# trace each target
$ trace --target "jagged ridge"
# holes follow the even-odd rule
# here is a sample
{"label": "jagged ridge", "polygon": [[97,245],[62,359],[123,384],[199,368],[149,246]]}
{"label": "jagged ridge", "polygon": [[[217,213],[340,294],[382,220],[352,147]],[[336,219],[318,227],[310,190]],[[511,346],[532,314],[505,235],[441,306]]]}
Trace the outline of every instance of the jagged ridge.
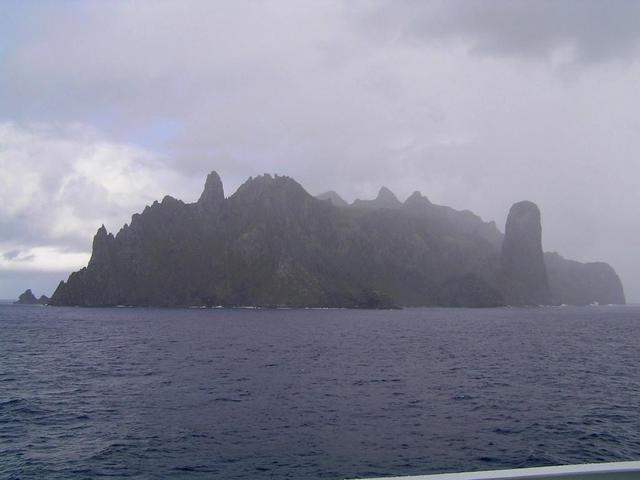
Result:
{"label": "jagged ridge", "polygon": [[[101,227],[94,238],[92,257],[87,266],[60,283],[50,302],[55,305],[151,305],[162,306],[223,305],[371,307],[400,305],[429,306],[494,306],[506,303],[505,279],[515,273],[505,271],[500,251],[503,236],[493,222],[487,223],[472,213],[435,205],[417,191],[403,204],[388,189],[382,188],[376,200],[337,208],[333,202],[314,198],[290,177],[264,175],[250,179],[226,199],[219,175],[212,171],[198,202],[188,204],[168,196],[138,214],[114,236]],[[533,304],[532,298],[519,298],[517,304]],[[585,291],[583,297],[596,297],[596,292]]]}

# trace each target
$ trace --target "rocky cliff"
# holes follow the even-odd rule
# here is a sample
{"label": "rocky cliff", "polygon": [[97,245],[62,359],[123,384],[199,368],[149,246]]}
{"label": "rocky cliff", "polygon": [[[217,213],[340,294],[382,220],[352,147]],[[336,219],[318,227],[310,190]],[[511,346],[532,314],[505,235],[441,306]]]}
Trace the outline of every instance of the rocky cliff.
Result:
{"label": "rocky cliff", "polygon": [[487,223],[472,213],[435,205],[418,192],[402,203],[387,189],[382,189],[376,200],[342,205],[337,195],[327,195],[325,200],[312,197],[292,178],[266,175],[250,179],[226,199],[220,177],[214,172],[207,178],[204,191],[197,202],[188,204],[168,196],[138,214],[114,236],[101,227],[94,237],[92,255],[88,265],[60,283],[50,302],[55,305],[151,305],[160,306],[223,305],[368,307],[405,306],[492,306],[506,304],[508,299],[518,304],[529,304],[505,289],[505,275],[518,276],[527,285],[527,269],[518,263],[517,252],[532,254],[525,231],[504,237],[507,251],[501,253],[502,235],[493,222]]}
{"label": "rocky cliff", "polygon": [[522,201],[513,205],[508,215],[501,254],[501,278],[502,290],[506,302],[511,305],[548,305],[553,303],[544,258],[542,246],[542,232],[540,211],[534,203],[527,201]]}
{"label": "rocky cliff", "polygon": [[587,305],[596,303],[601,305],[612,304],[625,304],[625,298],[622,284],[614,269],[607,264],[602,262],[584,263],[566,259],[556,253],[545,253],[545,262],[554,302],[559,304],[574,305]]}

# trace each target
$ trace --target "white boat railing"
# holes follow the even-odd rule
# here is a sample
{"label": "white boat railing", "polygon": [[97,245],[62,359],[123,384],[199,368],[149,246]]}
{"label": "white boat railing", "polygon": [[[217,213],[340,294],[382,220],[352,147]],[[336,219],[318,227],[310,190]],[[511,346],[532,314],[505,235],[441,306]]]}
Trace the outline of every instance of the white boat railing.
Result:
{"label": "white boat railing", "polygon": [[599,463],[591,464],[554,466],[501,470],[453,473],[426,475],[370,478],[360,480],[640,480],[640,461],[629,461],[627,462]]}

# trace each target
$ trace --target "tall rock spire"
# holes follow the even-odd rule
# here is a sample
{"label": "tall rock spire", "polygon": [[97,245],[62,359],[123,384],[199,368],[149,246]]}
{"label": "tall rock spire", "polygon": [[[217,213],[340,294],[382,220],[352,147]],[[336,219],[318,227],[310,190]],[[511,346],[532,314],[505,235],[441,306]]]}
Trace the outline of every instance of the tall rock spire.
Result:
{"label": "tall rock spire", "polygon": [[511,305],[546,305],[552,303],[542,247],[541,236],[542,232],[540,211],[535,203],[528,201],[524,201],[514,204],[511,208],[506,222],[505,233],[501,255],[501,264],[503,275],[503,292],[506,302]]}
{"label": "tall rock spire", "polygon": [[198,204],[207,209],[216,207],[221,204],[224,199],[224,191],[222,182],[217,172],[213,171],[207,176],[204,189],[198,201]]}
{"label": "tall rock spire", "polygon": [[89,266],[101,268],[102,266],[109,265],[112,261],[114,242],[114,236],[107,232],[106,228],[103,224],[97,231],[93,239],[92,250],[92,254],[89,262]]}

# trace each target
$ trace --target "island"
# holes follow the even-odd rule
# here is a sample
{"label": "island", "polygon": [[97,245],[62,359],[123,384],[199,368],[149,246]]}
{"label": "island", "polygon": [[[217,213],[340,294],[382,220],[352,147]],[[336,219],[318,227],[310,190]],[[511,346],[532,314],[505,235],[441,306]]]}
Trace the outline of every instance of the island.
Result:
{"label": "island", "polygon": [[223,306],[383,308],[401,306],[484,307],[500,306],[617,304],[625,303],[622,284],[614,269],[604,263],[580,263],[543,251],[541,214],[534,202],[517,202],[509,212],[504,234],[493,222],[486,222],[473,213],[435,204],[418,191],[402,202],[384,186],[375,199],[348,203],[332,190],[315,198],[291,177],[264,175],[249,179],[227,198],[219,174],[211,172],[198,202],[189,203],[167,196],[131,217],[131,222],[114,235],[101,226],[94,237],[89,264],[59,284],[49,303],[56,306]]}
{"label": "island", "polygon": [[31,289],[28,289],[20,295],[17,301],[14,302],[14,304],[21,305],[45,305],[49,304],[50,298],[44,295],[42,295],[38,298],[32,293]]}

